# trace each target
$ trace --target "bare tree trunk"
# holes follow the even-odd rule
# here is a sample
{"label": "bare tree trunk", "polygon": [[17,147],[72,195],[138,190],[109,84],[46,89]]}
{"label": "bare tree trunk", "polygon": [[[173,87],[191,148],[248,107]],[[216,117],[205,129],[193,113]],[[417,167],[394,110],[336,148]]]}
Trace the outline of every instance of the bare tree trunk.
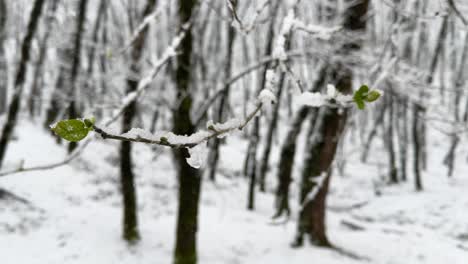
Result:
{"label": "bare tree trunk", "polygon": [[0,115],[4,113],[7,109],[7,99],[8,79],[7,64],[4,47],[4,41],[6,38],[6,32],[5,27],[7,19],[7,6],[4,0],[0,0]]}
{"label": "bare tree trunk", "polygon": [[[131,152],[132,148],[132,143],[123,140],[120,144],[120,170],[121,188],[123,196],[123,237],[127,242],[132,243],[138,241],[140,237],[138,229],[137,204],[137,197],[133,171],[132,166],[133,165]],[[141,73],[141,60],[147,36],[148,26],[138,35],[132,46],[130,54],[131,62],[129,77],[127,77],[127,85],[126,94],[131,93],[137,90],[138,82],[134,77],[137,76]],[[122,122],[122,133],[128,132],[131,128],[137,111],[137,103],[134,101],[128,105],[124,111]],[[148,0],[145,7],[141,20],[152,12],[156,3],[156,0]]]}
{"label": "bare tree trunk", "polygon": [[[460,122],[460,102],[463,90],[462,90],[465,83],[464,76],[465,78],[465,65],[467,60],[468,54],[468,34],[464,41],[464,48],[462,52],[459,68],[458,68],[455,82],[454,107],[454,119],[457,123]],[[444,163],[448,169],[448,177],[452,176],[455,165],[456,155],[456,149],[460,140],[459,136],[455,130],[450,140],[451,142],[449,150],[444,159]],[[456,57],[452,57],[452,65],[456,64]]]}
{"label": "bare tree trunk", "polygon": [[399,117],[396,121],[399,125],[398,130],[398,136],[400,164],[400,173],[402,182],[407,180],[407,172],[408,142],[409,144],[408,135],[408,100],[404,98],[400,99],[401,111]]}
{"label": "bare tree trunk", "polygon": [[[388,116],[386,132],[386,142],[388,155],[389,177],[389,182],[393,184],[398,183],[398,171],[396,165],[396,157],[394,143],[394,103],[391,95],[386,97],[386,102],[388,109]],[[390,92],[391,93],[392,88],[390,83],[388,83]]]}
{"label": "bare tree trunk", "polygon": [[[285,212],[288,216],[290,212],[289,199],[289,187],[292,180],[292,173],[296,149],[297,140],[306,117],[312,115],[311,128],[313,131],[313,124],[317,114],[315,110],[307,107],[302,107],[296,115],[290,127],[282,147],[278,169],[278,185],[276,191],[275,207],[276,211],[274,217],[279,217]],[[313,87],[311,92],[318,92],[325,83],[327,72],[327,67],[322,67],[318,74],[318,78]]]}
{"label": "bare tree trunk", "polygon": [[[339,140],[346,124],[347,116],[347,111],[345,110],[333,109],[325,107],[318,118],[313,142],[310,146],[305,164],[309,165],[303,172],[303,178],[309,179],[308,183],[312,185],[309,192],[304,195],[298,221],[298,230],[294,244],[294,246],[301,246],[303,243],[303,238],[304,234],[308,234],[311,242],[317,245],[329,247],[331,244],[326,234],[326,226],[325,222],[326,208],[326,200],[331,174],[331,165],[334,159]],[[357,33],[362,33],[366,28],[366,23],[365,18],[368,10],[369,0],[364,0],[359,2],[347,1],[348,7],[344,14],[345,18],[343,24],[344,29],[350,32]],[[338,91],[345,94],[352,93],[352,81],[353,75],[350,69],[340,63],[334,65],[330,65],[331,73],[331,78],[335,83]],[[346,56],[362,47],[360,41],[351,41],[343,44],[342,55]]]}
{"label": "bare tree trunk", "polygon": [[[79,5],[79,11],[74,40],[73,51],[73,59],[69,83],[70,90],[68,95],[71,101],[67,111],[69,118],[77,118],[79,114],[77,103],[78,96],[77,95],[77,90],[79,86],[78,81],[79,83],[78,77],[81,64],[81,55],[82,37],[86,20],[86,16],[87,6],[88,0],[80,0]],[[70,142],[68,146],[68,152],[71,153],[77,146],[77,142]]]}
{"label": "bare tree trunk", "polygon": [[370,151],[371,151],[371,145],[373,141],[373,140],[377,134],[377,131],[382,124],[383,122],[386,111],[386,103],[382,105],[375,120],[372,128],[364,144],[363,151],[361,157],[361,162],[366,162]]}
{"label": "bare tree trunk", "polygon": [[[235,35],[235,28],[230,24],[228,24],[227,48],[227,53],[224,71],[224,79],[229,81],[231,74],[232,63],[233,53],[233,47]],[[215,181],[219,157],[219,147],[222,140],[218,138],[214,138],[212,143],[210,155],[210,159],[209,178],[211,181]],[[217,122],[221,122],[225,114],[225,109],[228,105],[230,88],[229,85],[225,87],[221,96],[216,115],[215,120]],[[237,7],[235,0],[233,8]]]}
{"label": "bare tree trunk", "polygon": [[290,215],[289,196],[289,187],[292,180],[292,172],[293,168],[296,149],[296,145],[297,139],[299,135],[303,124],[311,109],[307,107],[302,107],[298,112],[288,131],[287,136],[285,140],[281,149],[280,159],[278,171],[278,184],[276,192],[275,206],[276,210],[274,217],[276,218],[279,217],[285,213],[289,216]]}
{"label": "bare tree trunk", "polygon": [[7,148],[14,129],[16,125],[18,115],[21,108],[21,99],[29,61],[31,45],[38,23],[42,10],[44,4],[44,0],[36,0],[33,5],[32,12],[31,10],[29,21],[24,39],[21,46],[21,53],[19,65],[16,74],[14,85],[15,90],[10,104],[8,110],[6,122],[3,127],[0,139],[0,169],[2,166]]}
{"label": "bare tree trunk", "polygon": [[415,189],[418,191],[422,191],[423,189],[421,177],[421,161],[420,154],[421,156],[420,141],[420,137],[419,133],[420,129],[419,119],[419,115],[421,111],[421,107],[418,105],[414,105],[413,114],[412,132],[413,142],[413,156],[414,154],[413,163],[414,178],[415,184]]}
{"label": "bare tree trunk", "polygon": [[[263,181],[256,176],[258,175],[252,175],[258,173],[257,162],[257,156],[258,144],[260,140],[260,132],[255,130],[260,130],[260,117],[256,116],[254,122],[255,123],[253,133],[259,137],[257,138],[254,136],[251,137],[249,143],[245,163],[245,168],[251,169],[247,173],[247,177],[250,179],[254,178],[260,181]],[[267,37],[267,45],[265,54],[270,55],[273,50],[274,29],[281,2],[282,1],[277,1],[275,5],[271,7],[270,12],[270,16],[272,19],[270,22]],[[266,74],[269,64],[264,69],[261,76],[261,82],[255,94],[256,95],[264,88],[266,81]]]}
{"label": "bare tree trunk", "polygon": [[[254,210],[255,208],[255,188],[257,180],[256,178],[257,174],[256,172],[257,170],[257,163],[255,158],[256,154],[256,153],[253,148],[248,148],[249,153],[247,154],[254,158],[251,158],[248,164],[249,166],[247,171],[249,172],[249,183],[248,200],[247,209],[250,210]],[[258,144],[259,136],[259,124],[260,120],[256,117],[254,120],[253,132],[250,136],[250,142],[256,146]]]}
{"label": "bare tree trunk", "polygon": [[43,75],[43,67],[44,63],[47,53],[48,43],[50,35],[54,21],[55,14],[58,4],[58,0],[52,0],[48,11],[46,24],[45,27],[45,33],[39,48],[39,56],[36,63],[34,70],[33,79],[31,90],[28,101],[29,113],[31,117],[35,117],[39,113],[41,112],[42,98],[42,94],[40,90],[39,90],[42,85],[44,80]]}
{"label": "bare tree trunk", "polygon": [[[187,149],[182,148],[180,149],[174,149],[173,152],[178,171],[179,191],[179,203],[177,217],[177,225],[174,264],[195,264],[197,261],[197,250],[196,241],[198,226],[198,214],[201,185],[201,175],[200,171],[188,165],[186,159],[189,155]],[[180,45],[180,54],[177,58],[176,78],[177,96],[177,100],[181,102],[178,108],[174,111],[173,126],[174,133],[181,135],[189,135],[195,133],[195,128],[191,119],[190,115],[192,108],[192,98],[190,88],[191,77],[192,55],[192,33],[190,28],[186,34]],[[189,21],[196,4],[197,0],[179,0],[179,4],[180,28]]]}
{"label": "bare tree trunk", "polygon": [[[100,0],[97,17],[93,27],[91,47],[88,54],[88,63],[86,73],[88,77],[84,84],[84,91],[90,95],[87,99],[90,105],[95,105],[95,100],[102,94],[96,86],[96,81],[93,76],[96,57],[96,50],[98,46],[99,42],[99,33],[102,26],[106,11],[107,7],[107,0]],[[100,108],[96,108],[96,116],[98,117],[102,116],[102,112]]]}

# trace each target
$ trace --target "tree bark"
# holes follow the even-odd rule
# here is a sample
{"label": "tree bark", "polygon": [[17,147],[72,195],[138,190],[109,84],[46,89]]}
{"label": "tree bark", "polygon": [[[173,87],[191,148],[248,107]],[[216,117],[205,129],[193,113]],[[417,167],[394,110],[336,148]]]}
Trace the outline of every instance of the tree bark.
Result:
{"label": "tree bark", "polygon": [[[226,26],[228,27],[227,46],[227,53],[225,66],[224,73],[224,79],[229,81],[231,74],[232,63],[233,51],[233,47],[235,35],[235,29],[230,23]],[[209,180],[215,181],[219,157],[219,147],[222,140],[218,138],[214,138],[212,144],[210,156]],[[228,86],[224,88],[223,94],[221,96],[216,115],[215,120],[217,122],[221,122],[224,116],[226,105],[228,105],[230,88],[228,84]],[[237,8],[237,0],[234,4],[233,8]]]}
{"label": "tree bark", "polygon": [[[187,164],[186,159],[189,155],[187,149],[173,149],[177,169],[179,185],[179,202],[177,216],[176,239],[174,258],[174,264],[195,264],[197,261],[196,237],[198,228],[198,214],[201,183],[201,173]],[[191,29],[189,29],[180,44],[180,54],[177,58],[176,79],[177,101],[181,102],[178,107],[174,112],[173,121],[173,130],[175,134],[182,135],[189,135],[195,133],[195,127],[191,119],[190,115],[192,107],[192,97],[190,89],[191,75],[191,70],[192,44],[193,39]],[[179,10],[180,28],[189,21],[196,4],[197,0],[179,0]]]}
{"label": "tree bark", "polygon": [[[81,65],[81,57],[82,37],[86,20],[86,16],[87,6],[88,0],[80,0],[79,5],[79,11],[75,34],[74,38],[73,51],[73,56],[72,65],[69,82],[69,87],[71,88],[69,92],[70,103],[68,109],[68,118],[77,118],[79,114],[77,103],[78,95],[77,97],[78,81],[79,72]],[[68,152],[71,153],[77,146],[77,142],[70,142],[68,146]]]}
{"label": "tree bark", "polygon": [[[131,151],[132,153],[132,143],[123,140],[120,144],[120,172],[121,188],[123,196],[123,237],[128,243],[133,243],[139,240],[140,236],[138,229],[137,198],[134,176],[132,167],[133,165]],[[126,94],[131,93],[137,90],[138,82],[134,76],[138,76],[141,72],[141,60],[147,36],[148,25],[137,37],[133,43],[130,54],[131,63],[129,77],[127,77],[127,85]],[[124,110],[122,122],[122,132],[125,133],[131,129],[137,110],[137,105],[136,101],[132,101]],[[144,9],[141,20],[152,12],[156,4],[156,0],[148,0]]]}
{"label": "tree bark", "polygon": [[[398,183],[398,172],[396,164],[396,157],[394,141],[394,104],[392,96],[387,96],[386,98],[388,110],[388,116],[386,132],[386,141],[388,156],[389,181],[392,185]],[[392,93],[391,90],[392,90],[391,83],[388,83],[390,93]]]}
{"label": "tree bark", "polygon": [[[318,118],[312,143],[308,151],[309,156],[305,160],[306,166],[303,171],[303,179],[308,179],[302,183],[307,185],[301,189],[310,189],[307,193],[301,194],[303,199],[298,222],[298,232],[293,246],[301,246],[303,242],[303,238],[304,234],[308,234],[312,243],[321,246],[331,247],[331,244],[326,234],[326,199],[331,176],[331,165],[334,159],[339,140],[346,124],[347,115],[347,111],[343,109],[334,109],[324,106]],[[365,16],[367,15],[369,0],[364,0],[359,2],[348,1],[348,8],[344,14],[345,16],[343,24],[344,29],[351,33],[362,33],[366,28]],[[330,65],[331,79],[335,84],[337,90],[344,94],[348,94],[352,92],[352,81],[353,75],[350,69],[338,62],[334,65]],[[351,41],[344,44],[341,51],[344,57],[361,48],[361,43],[358,41]]]}
{"label": "tree bark", "polygon": [[58,0],[51,0],[46,22],[45,29],[46,30],[39,48],[39,56],[36,63],[34,70],[32,85],[31,90],[28,101],[29,113],[31,117],[34,117],[41,112],[42,98],[42,94],[40,88],[43,82],[43,67],[46,57],[47,53],[48,43],[54,20],[55,13],[58,5]]}
{"label": "tree bark", "polygon": [[31,44],[40,18],[44,3],[44,0],[36,0],[33,5],[28,25],[26,30],[26,34],[22,43],[21,48],[20,62],[16,74],[14,85],[15,90],[10,104],[8,110],[6,122],[3,127],[0,139],[0,169],[2,166],[7,148],[14,129],[16,125],[18,116],[21,106],[21,99],[28,67],[28,63],[30,56]]}
{"label": "tree bark", "polygon": [[[257,162],[257,157],[258,143],[260,139],[260,131],[256,131],[260,129],[260,117],[256,116],[254,121],[255,123],[253,133],[254,134],[258,135],[258,139],[253,136],[251,137],[249,143],[245,163],[245,168],[250,168],[250,170],[246,172],[246,176],[250,179],[254,178],[260,181],[260,184],[265,179],[259,179],[256,175],[252,175],[258,173],[256,164]],[[270,21],[269,28],[267,34],[267,43],[265,55],[269,55],[273,52],[274,34],[275,22],[278,16],[277,16],[280,7],[281,1],[277,1],[275,5],[271,7],[270,12],[272,20]],[[270,65],[267,65],[263,70],[261,77],[261,81],[256,92],[255,91],[255,96],[264,88],[266,81],[266,74],[267,70]]]}
{"label": "tree bark", "polygon": [[0,0],[0,114],[4,113],[7,108],[7,99],[8,79],[7,64],[4,47],[4,42],[6,38],[6,32],[5,28],[7,20],[7,6],[4,0]]}
{"label": "tree bark", "polygon": [[[289,199],[289,187],[292,180],[292,173],[296,149],[297,140],[301,131],[302,126],[307,117],[308,116],[313,115],[312,120],[316,119],[317,111],[308,107],[302,107],[296,115],[289,129],[282,147],[278,169],[278,185],[276,190],[275,205],[276,211],[274,217],[279,217],[285,212],[288,216],[290,212]],[[327,75],[327,67],[322,67],[318,74],[318,78],[313,87],[311,92],[318,92],[325,83]],[[310,126],[313,127],[313,121],[312,121]]]}

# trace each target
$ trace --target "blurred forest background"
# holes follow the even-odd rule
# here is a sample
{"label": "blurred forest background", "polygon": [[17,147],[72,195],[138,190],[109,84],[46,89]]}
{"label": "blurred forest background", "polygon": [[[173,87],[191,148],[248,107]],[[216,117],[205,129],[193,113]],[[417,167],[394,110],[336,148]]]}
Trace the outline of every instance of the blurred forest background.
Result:
{"label": "blurred forest background", "polygon": [[[467,141],[468,103],[467,80],[468,33],[468,3],[461,0],[153,0],[0,0],[0,259],[2,263],[170,263],[181,264],[208,263],[465,263],[468,256],[468,154]],[[383,91],[382,98],[360,110],[354,105],[337,105],[334,99],[323,105],[312,106],[303,93],[331,93],[330,84],[341,94],[351,94],[363,85]],[[100,130],[79,143],[63,141],[49,127],[62,119],[94,117]],[[211,139],[188,146],[193,150],[163,140],[149,144],[144,140],[167,130],[179,135],[191,135],[202,129],[210,129]],[[225,125],[237,123],[235,131],[216,136],[225,121]],[[276,96],[275,105],[265,105],[265,88]],[[206,145],[190,162],[186,161],[198,145]],[[200,157],[200,168],[193,168],[194,159]],[[122,138],[109,136],[131,131]],[[241,125],[234,118],[246,119]]]}

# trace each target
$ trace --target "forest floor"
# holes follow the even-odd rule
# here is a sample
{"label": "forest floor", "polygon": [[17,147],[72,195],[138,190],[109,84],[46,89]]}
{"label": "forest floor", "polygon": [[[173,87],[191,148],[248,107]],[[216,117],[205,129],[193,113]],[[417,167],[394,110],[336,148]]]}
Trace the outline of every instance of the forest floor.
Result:
{"label": "forest floor", "polygon": [[[349,155],[344,176],[337,171],[333,177],[328,205],[328,227],[330,240],[339,250],[323,249],[307,245],[300,249],[294,249],[289,246],[295,234],[297,206],[293,207],[293,214],[288,221],[272,222],[274,179],[270,179],[268,192],[257,194],[255,211],[246,211],[247,180],[240,176],[246,145],[239,137],[232,137],[223,148],[221,170],[215,184],[205,179],[203,184],[198,243],[200,264],[214,264],[225,263],[254,264],[258,263],[285,264],[313,263],[324,264],[361,263],[404,264],[422,263],[429,264],[452,263],[466,264],[468,257],[468,166],[465,151],[460,149],[458,166],[452,179],[447,178],[442,162],[447,144],[431,145],[427,171],[423,173],[425,190],[419,193],[414,191],[411,174],[408,182],[399,185],[378,187],[374,182],[386,171],[375,166],[358,162],[358,155]],[[129,248],[120,238],[121,222],[121,199],[119,193],[117,143],[97,141],[89,146],[81,157],[70,165],[46,171],[34,172],[0,178],[1,187],[30,202],[29,204],[11,198],[0,200],[0,259],[2,264],[64,264],[75,263],[86,264],[109,263],[116,264],[171,263],[174,243],[177,200],[177,183],[169,151],[158,149],[154,152],[149,146],[136,145],[135,152],[140,228],[142,239],[138,245]],[[37,126],[23,121],[17,131],[17,138],[8,149],[6,167],[15,167],[23,158],[26,166],[60,160],[65,154],[64,148],[56,144],[53,138]],[[373,155],[371,161],[385,163],[386,155]],[[291,187],[294,195],[297,190],[297,176]],[[296,199],[291,199],[291,204],[297,205]],[[274,178],[274,172],[268,176]]]}

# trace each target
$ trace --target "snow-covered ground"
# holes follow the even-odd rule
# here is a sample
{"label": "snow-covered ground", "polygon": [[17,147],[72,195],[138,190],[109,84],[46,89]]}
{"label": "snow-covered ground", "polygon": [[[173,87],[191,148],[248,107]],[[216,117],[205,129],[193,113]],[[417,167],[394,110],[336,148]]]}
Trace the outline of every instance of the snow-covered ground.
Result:
{"label": "snow-covered ground", "polygon": [[[428,171],[423,175],[426,191],[419,193],[414,192],[412,181],[401,185],[382,187],[380,196],[376,196],[373,181],[386,170],[357,162],[358,158],[350,155],[345,175],[334,175],[330,192],[328,221],[329,237],[341,252],[309,246],[294,250],[290,246],[295,230],[295,215],[285,223],[273,223],[271,219],[273,212],[273,178],[268,192],[257,194],[256,211],[246,211],[247,181],[239,175],[245,152],[245,143],[237,138],[230,138],[223,150],[221,171],[216,185],[206,180],[203,184],[198,244],[200,264],[233,263],[276,263],[281,264],[316,263],[321,264],[356,263],[408,264],[417,263],[439,264],[443,263],[468,264],[468,185],[466,151],[460,150],[458,166],[453,179],[448,179],[441,162],[446,147],[431,146]],[[139,210],[139,221],[142,241],[131,249],[120,239],[121,211],[118,180],[116,143],[97,141],[92,143],[81,158],[70,165],[46,171],[26,173],[0,179],[0,187],[30,201],[30,205],[9,199],[0,201],[0,264],[70,264],[119,263],[126,264],[149,263],[171,263],[174,242],[177,187],[169,152],[158,149],[155,153],[148,146],[136,145],[135,152]],[[26,166],[60,160],[65,154],[64,148],[56,145],[53,138],[37,126],[23,121],[17,130],[18,139],[9,146],[6,167],[13,167],[24,158]],[[386,159],[385,155],[376,155],[373,160]],[[293,184],[293,193],[297,188],[297,180]],[[295,196],[290,203],[296,204]]]}

